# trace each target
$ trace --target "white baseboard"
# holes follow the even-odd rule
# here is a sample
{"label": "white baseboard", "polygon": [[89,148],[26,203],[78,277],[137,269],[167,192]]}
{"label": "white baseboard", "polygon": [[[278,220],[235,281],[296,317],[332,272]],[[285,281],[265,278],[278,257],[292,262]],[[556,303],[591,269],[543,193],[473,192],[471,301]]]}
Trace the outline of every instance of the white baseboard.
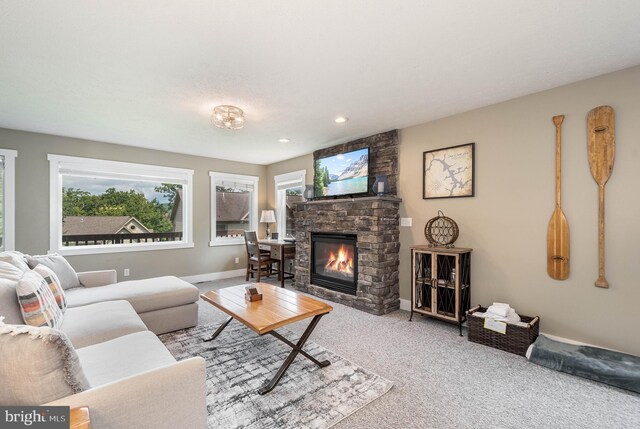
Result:
{"label": "white baseboard", "polygon": [[201,274],[181,277],[181,279],[189,283],[197,283],[217,280],[224,279],[241,276],[246,273],[246,269],[238,269],[234,270],[219,272]]}
{"label": "white baseboard", "polygon": [[410,311],[411,309],[411,301],[409,300],[400,298],[400,309],[403,310]]}
{"label": "white baseboard", "polygon": [[623,353],[629,353],[622,351],[602,346],[600,346],[571,339],[550,334],[543,332],[539,333],[551,339],[556,341],[563,342],[575,345],[592,347]]}
{"label": "white baseboard", "polygon": [[582,342],[575,340],[550,334],[543,332],[539,333],[553,340],[566,343],[575,345],[588,346],[602,348],[604,347],[594,345],[592,344]]}

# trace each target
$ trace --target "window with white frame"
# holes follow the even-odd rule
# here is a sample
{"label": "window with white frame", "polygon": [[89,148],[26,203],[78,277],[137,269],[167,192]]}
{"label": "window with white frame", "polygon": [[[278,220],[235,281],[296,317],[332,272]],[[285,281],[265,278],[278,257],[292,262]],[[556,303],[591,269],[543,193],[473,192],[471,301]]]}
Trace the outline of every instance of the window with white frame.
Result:
{"label": "window with white frame", "polygon": [[14,250],[15,244],[15,159],[17,156],[17,150],[0,149],[0,251],[10,250]]}
{"label": "window with white frame", "polygon": [[276,206],[277,231],[282,238],[295,236],[295,229],[293,219],[293,214],[294,204],[303,200],[303,194],[306,176],[306,170],[292,172],[275,176]]}
{"label": "window with white frame", "polygon": [[256,231],[258,226],[258,185],[259,177],[215,172],[210,172],[211,190],[211,237],[210,246],[244,244],[244,231]]}
{"label": "window with white frame", "polygon": [[160,166],[56,155],[49,154],[50,168],[50,250],[67,255],[154,250],[193,247],[192,224],[192,192],[193,170]]}

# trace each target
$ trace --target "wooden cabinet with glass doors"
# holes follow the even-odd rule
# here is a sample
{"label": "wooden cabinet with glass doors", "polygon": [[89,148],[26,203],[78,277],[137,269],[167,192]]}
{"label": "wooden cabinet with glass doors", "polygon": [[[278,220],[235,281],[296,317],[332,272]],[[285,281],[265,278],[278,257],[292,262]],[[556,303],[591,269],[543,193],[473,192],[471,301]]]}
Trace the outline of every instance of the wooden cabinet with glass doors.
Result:
{"label": "wooden cabinet with glass doors", "polygon": [[430,247],[425,245],[411,247],[411,270],[412,274],[411,303],[411,322],[414,312],[458,324],[462,336],[461,324],[466,320],[466,313],[470,306],[470,289],[471,249],[463,248]]}

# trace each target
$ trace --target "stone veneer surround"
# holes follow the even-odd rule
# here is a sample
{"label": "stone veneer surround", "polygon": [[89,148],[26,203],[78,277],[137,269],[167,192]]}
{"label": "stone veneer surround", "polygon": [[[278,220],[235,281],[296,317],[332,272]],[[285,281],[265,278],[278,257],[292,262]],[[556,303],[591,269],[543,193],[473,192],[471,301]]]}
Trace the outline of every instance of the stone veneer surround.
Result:
{"label": "stone veneer surround", "polygon": [[[385,314],[400,308],[398,272],[399,262],[399,205],[402,200],[394,196],[374,196],[360,198],[311,201],[295,204],[294,216],[296,229],[295,288],[302,291],[378,315]],[[330,290],[323,287],[310,284],[311,232],[356,234],[358,251],[358,277],[357,292],[355,296]]]}

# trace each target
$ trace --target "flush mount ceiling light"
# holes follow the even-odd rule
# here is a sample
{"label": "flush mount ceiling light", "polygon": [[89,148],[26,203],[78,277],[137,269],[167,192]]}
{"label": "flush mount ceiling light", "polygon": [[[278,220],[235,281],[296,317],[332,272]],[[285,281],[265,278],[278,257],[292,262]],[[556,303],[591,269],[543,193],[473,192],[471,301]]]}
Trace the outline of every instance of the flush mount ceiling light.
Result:
{"label": "flush mount ceiling light", "polygon": [[213,112],[212,121],[214,125],[220,128],[235,130],[243,128],[245,120],[243,112],[240,108],[230,105],[222,105],[214,107]]}
{"label": "flush mount ceiling light", "polygon": [[335,124],[336,123],[341,124],[345,123],[350,119],[344,116],[339,116],[334,119]]}
{"label": "flush mount ceiling light", "polygon": [[290,142],[290,140],[286,138],[282,138],[278,140],[281,143],[286,143]]}

